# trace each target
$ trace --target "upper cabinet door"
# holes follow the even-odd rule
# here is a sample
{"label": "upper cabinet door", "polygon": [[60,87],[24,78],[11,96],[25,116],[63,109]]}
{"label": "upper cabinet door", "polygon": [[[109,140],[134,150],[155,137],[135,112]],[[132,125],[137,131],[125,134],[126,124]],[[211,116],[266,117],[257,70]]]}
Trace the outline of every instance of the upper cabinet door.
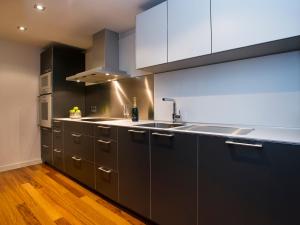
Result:
{"label": "upper cabinet door", "polygon": [[243,1],[237,0],[211,0],[212,4],[211,8],[212,12],[212,47],[213,53],[257,44],[277,40],[300,35],[300,27],[299,23],[300,19],[300,0],[267,0],[263,1],[259,0],[247,0]]}
{"label": "upper cabinet door", "polygon": [[210,54],[211,52],[211,37],[210,14],[210,0],[168,0],[168,62],[170,62],[185,59],[203,55]]}
{"label": "upper cabinet door", "polygon": [[164,2],[136,16],[136,65],[137,69],[165,63],[167,62],[167,4],[168,3]]}

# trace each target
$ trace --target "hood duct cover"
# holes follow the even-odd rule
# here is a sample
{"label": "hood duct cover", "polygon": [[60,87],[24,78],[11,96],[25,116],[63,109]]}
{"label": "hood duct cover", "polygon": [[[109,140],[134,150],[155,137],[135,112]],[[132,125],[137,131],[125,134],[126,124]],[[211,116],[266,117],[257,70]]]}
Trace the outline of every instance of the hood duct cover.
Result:
{"label": "hood duct cover", "polygon": [[103,83],[128,77],[130,76],[127,73],[119,70],[119,37],[118,33],[105,29],[93,35],[93,46],[86,51],[85,59],[86,71],[67,77],[66,80],[80,82],[84,82],[88,85]]}

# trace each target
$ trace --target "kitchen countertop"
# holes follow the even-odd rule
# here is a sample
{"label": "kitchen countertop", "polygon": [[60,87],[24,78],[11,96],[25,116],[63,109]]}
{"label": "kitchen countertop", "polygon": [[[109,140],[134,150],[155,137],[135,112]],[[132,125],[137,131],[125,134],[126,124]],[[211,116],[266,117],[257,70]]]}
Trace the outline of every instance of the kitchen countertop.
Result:
{"label": "kitchen countertop", "polygon": [[[156,130],[174,131],[175,132],[187,133],[204,134],[218,136],[231,138],[248,139],[259,141],[268,141],[284,143],[295,144],[300,144],[300,128],[281,128],[273,127],[251,126],[240,125],[224,124],[218,124],[196,123],[187,123],[183,126],[194,125],[204,125],[232,127],[245,128],[254,128],[254,130],[248,134],[244,135],[228,134],[215,133],[195,131],[185,130],[179,130],[175,128],[163,128],[145,127],[141,126],[137,127],[135,126],[148,123],[158,122],[167,123],[172,123],[164,121],[144,120],[140,120],[139,122],[133,122],[128,119],[122,119],[107,121],[92,122],[90,121],[83,121],[80,119],[60,118],[53,118],[56,120],[69,121],[85,123],[99,124],[116,126],[136,128],[142,128]],[[89,119],[94,117],[85,117],[81,119]]]}

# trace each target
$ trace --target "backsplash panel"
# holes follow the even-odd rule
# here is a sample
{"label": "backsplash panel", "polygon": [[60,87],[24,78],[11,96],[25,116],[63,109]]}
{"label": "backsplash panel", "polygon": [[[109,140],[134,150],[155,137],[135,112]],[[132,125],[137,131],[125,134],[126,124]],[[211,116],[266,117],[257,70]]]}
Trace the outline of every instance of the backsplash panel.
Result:
{"label": "backsplash panel", "polygon": [[162,97],[168,97],[176,99],[184,121],[193,122],[220,123],[254,125],[296,128],[300,128],[300,51],[286,53],[273,55],[207,66],[171,72],[156,74],[154,83],[155,91],[154,97],[155,119],[171,121],[172,105],[161,100]]}
{"label": "backsplash panel", "polygon": [[85,108],[86,116],[113,117],[120,118],[124,118],[124,107],[125,105],[130,113],[131,111],[132,103],[132,99],[134,96],[137,97],[137,105],[139,109],[139,115],[140,119],[154,119],[153,99],[154,83],[154,79],[153,75],[148,75],[139,77],[122,79],[122,80],[101,84],[86,87],[86,101]]}

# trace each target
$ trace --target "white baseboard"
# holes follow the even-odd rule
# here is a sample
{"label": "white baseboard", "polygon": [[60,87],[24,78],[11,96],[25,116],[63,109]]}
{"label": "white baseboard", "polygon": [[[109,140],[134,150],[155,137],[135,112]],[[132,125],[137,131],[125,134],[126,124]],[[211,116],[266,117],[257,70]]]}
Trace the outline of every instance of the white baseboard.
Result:
{"label": "white baseboard", "polygon": [[0,172],[11,170],[24,167],[38,164],[42,163],[42,160],[40,159],[35,159],[31,160],[22,162],[16,163],[0,166]]}

